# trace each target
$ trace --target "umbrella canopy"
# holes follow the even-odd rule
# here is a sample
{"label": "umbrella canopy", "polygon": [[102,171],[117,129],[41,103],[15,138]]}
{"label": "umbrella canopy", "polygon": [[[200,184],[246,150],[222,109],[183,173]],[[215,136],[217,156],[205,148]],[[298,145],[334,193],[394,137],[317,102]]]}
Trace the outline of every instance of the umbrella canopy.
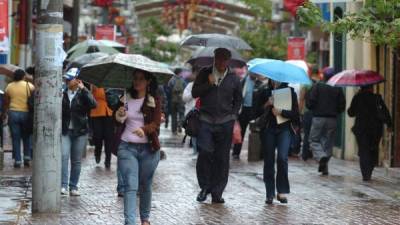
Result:
{"label": "umbrella canopy", "polygon": [[308,65],[307,62],[306,62],[303,60],[288,60],[284,62],[289,63],[291,64],[299,67],[303,69],[308,75],[310,72],[310,70]]}
{"label": "umbrella canopy", "polygon": [[243,40],[237,37],[222,34],[218,34],[213,33],[209,34],[201,34],[191,35],[182,40],[181,44],[179,45],[184,46],[192,46],[213,47],[217,47],[235,49],[248,50],[252,50],[252,48]]}
{"label": "umbrella canopy", "polygon": [[[195,51],[192,56],[187,62],[193,66],[203,67],[213,65],[214,61],[214,50],[218,48],[216,47],[207,47],[203,48],[200,48]],[[228,49],[231,53],[231,58],[229,62],[229,66],[232,67],[242,67],[246,65],[245,61],[236,50],[232,49]]]}
{"label": "umbrella canopy", "polygon": [[[100,52],[112,54],[120,52],[114,48],[118,46],[109,46],[105,44],[101,41],[93,40],[86,40],[88,41],[81,42],[74,46],[67,52],[68,56],[67,58],[70,60],[73,60],[78,57],[87,53]],[[122,46],[124,46],[118,43],[116,43]]]}
{"label": "umbrella canopy", "polygon": [[132,74],[137,69],[147,71],[155,75],[164,76],[166,75],[170,77],[175,74],[171,70],[165,67],[162,63],[154,61],[144,56],[135,54],[127,54],[119,53],[109,56],[97,58],[90,63],[83,66],[81,70],[78,78],[95,85],[99,87],[120,88],[129,88],[132,84],[133,78]]}
{"label": "umbrella canopy", "polygon": [[330,78],[327,83],[332,86],[342,87],[351,86],[364,86],[371,85],[383,82],[385,81],[383,77],[378,73],[374,71],[368,70],[345,70]]}
{"label": "umbrella canopy", "polygon": [[[15,70],[20,69],[24,70],[23,69],[19,67],[12,64],[4,64],[0,65],[0,75],[4,75],[12,79],[13,79],[13,75]],[[25,80],[31,82],[33,82],[33,76],[27,73],[25,73]]]}
{"label": "umbrella canopy", "polygon": [[88,46],[103,46],[115,48],[123,48],[126,46],[117,42],[109,40],[97,40],[89,39],[78,43],[70,48],[67,52],[69,54],[77,50],[77,49],[84,48]]}
{"label": "umbrella canopy", "polygon": [[69,62],[67,66],[66,65],[67,70],[70,68],[75,67],[80,68],[84,65],[91,62],[92,61],[97,58],[109,56],[109,54],[108,53],[98,52],[93,52],[95,53],[90,53],[84,54],[76,58],[70,62]]}
{"label": "umbrella canopy", "polygon": [[248,62],[249,68],[249,72],[261,75],[273,80],[281,82],[289,83],[306,84],[311,84],[311,80],[309,78],[307,74],[302,68],[280,60],[262,59],[255,59]]}

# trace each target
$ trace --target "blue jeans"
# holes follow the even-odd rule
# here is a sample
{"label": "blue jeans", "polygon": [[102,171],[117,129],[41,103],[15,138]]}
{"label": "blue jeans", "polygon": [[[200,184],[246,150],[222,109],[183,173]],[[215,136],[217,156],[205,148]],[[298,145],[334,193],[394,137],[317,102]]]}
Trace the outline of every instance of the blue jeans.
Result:
{"label": "blue jeans", "polygon": [[[62,187],[68,190],[68,185],[70,190],[77,190],[77,184],[78,184],[81,171],[81,162],[84,149],[85,151],[87,140],[87,135],[83,135],[77,136],[71,135],[70,130],[67,135],[62,135],[62,141],[61,139],[62,147]],[[71,168],[69,182],[68,181],[68,173],[69,161],[71,158]]]}
{"label": "blue jeans", "polygon": [[[277,192],[281,194],[287,193],[291,192],[290,191],[288,176],[288,154],[290,145],[291,135],[290,128],[286,127],[284,128],[269,128],[265,129],[262,133],[262,146],[264,153],[264,170],[263,172],[267,198],[273,198],[275,195],[275,182],[276,184]],[[277,173],[275,179],[275,152],[276,148],[278,153],[277,158]]]}
{"label": "blue jeans", "polygon": [[24,161],[30,161],[32,156],[31,139],[31,135],[26,133],[23,129],[26,124],[28,117],[28,112],[13,111],[9,111],[8,116],[8,123],[10,128],[12,140],[12,144],[13,152],[15,160],[15,164],[21,164],[22,160],[21,159],[21,138],[23,142],[24,152]]}
{"label": "blue jeans", "polygon": [[136,204],[137,192],[140,191],[140,209],[139,207],[141,221],[145,221],[149,219],[151,206],[152,191],[151,187],[154,173],[158,165],[160,158],[160,152],[151,152],[151,148],[150,144],[137,144],[124,142],[122,141],[118,149],[118,169],[121,175],[123,181],[122,184],[122,189],[124,192],[124,209],[125,225],[132,225],[136,224],[135,220]]}

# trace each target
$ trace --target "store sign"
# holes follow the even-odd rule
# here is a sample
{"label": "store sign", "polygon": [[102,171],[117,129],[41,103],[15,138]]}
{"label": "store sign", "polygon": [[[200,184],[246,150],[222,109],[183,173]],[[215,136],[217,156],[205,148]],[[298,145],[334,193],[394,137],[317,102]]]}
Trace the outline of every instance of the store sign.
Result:
{"label": "store sign", "polygon": [[95,39],[98,40],[108,40],[115,41],[116,37],[116,29],[115,25],[109,24],[107,25],[96,25],[96,30]]}
{"label": "store sign", "polygon": [[8,12],[8,0],[0,0],[0,52],[8,52],[9,50],[9,44],[8,25],[9,22],[8,17],[9,13]]}
{"label": "store sign", "polygon": [[290,60],[305,60],[306,55],[305,46],[305,38],[301,37],[289,37],[288,40],[288,46],[287,59]]}

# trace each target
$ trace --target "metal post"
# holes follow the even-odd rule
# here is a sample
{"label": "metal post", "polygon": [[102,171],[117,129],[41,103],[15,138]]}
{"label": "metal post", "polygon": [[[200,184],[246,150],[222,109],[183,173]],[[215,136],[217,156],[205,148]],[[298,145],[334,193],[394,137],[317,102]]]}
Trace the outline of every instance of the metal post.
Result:
{"label": "metal post", "polygon": [[62,80],[62,64],[65,57],[62,44],[63,40],[63,0],[54,0],[50,1],[38,0],[37,6],[38,12],[36,31],[36,59],[35,66],[36,72],[35,80],[34,111],[33,150],[34,155],[33,160],[32,213],[59,213],[61,206],[61,198],[60,194],[61,184],[61,120]]}
{"label": "metal post", "polygon": [[78,0],[74,0],[73,5],[73,17],[72,22],[71,39],[71,45],[69,46],[74,46],[78,41],[78,31],[79,25],[80,7],[80,1]]}

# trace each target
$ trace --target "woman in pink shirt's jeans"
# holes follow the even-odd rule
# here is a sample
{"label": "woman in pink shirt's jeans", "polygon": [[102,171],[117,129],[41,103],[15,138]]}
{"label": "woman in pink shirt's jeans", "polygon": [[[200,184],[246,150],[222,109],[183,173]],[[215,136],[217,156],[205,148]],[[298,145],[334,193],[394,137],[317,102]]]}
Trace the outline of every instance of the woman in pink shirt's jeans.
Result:
{"label": "woman in pink shirt's jeans", "polygon": [[135,70],[132,87],[128,91],[125,107],[120,107],[116,113],[116,120],[125,126],[120,139],[121,142],[118,148],[118,171],[122,181],[119,182],[122,187],[124,198],[124,209],[125,225],[135,224],[136,200],[137,192],[140,191],[140,217],[142,225],[150,225],[149,218],[151,206],[151,200],[152,192],[151,188],[153,176],[160,159],[160,147],[158,137],[161,118],[161,105],[157,94],[157,83],[155,77],[150,73],[140,70]]}

